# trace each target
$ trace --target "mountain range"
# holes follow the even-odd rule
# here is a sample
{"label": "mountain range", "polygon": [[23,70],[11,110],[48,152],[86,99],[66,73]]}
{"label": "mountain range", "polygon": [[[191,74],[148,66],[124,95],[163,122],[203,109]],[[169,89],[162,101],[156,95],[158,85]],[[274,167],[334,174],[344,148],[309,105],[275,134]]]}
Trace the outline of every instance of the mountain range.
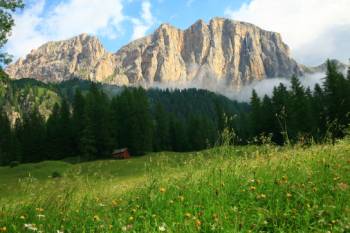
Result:
{"label": "mountain range", "polygon": [[8,66],[5,70],[12,79],[32,78],[43,82],[60,82],[75,78],[117,85],[141,85],[145,87],[152,87],[160,85],[170,85],[176,87],[185,86],[189,84],[193,86],[211,90],[216,86],[220,85],[232,90],[236,90],[254,81],[277,77],[289,77],[293,75],[302,75],[306,72],[316,72],[316,69],[300,65],[291,58],[289,48],[283,41],[279,33],[267,31],[248,23],[221,18],[214,18],[207,24],[201,19],[184,31],[167,24],[163,24],[152,34],[132,42],[113,53],[108,52],[96,37],[84,34],[63,41],[49,42],[32,51],[25,57]]}

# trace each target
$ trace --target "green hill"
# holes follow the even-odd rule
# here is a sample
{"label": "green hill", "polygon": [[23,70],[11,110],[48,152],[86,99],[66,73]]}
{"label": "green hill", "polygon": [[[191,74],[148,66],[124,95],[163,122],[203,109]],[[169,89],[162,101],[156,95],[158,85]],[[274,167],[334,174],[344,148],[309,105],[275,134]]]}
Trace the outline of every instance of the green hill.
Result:
{"label": "green hill", "polygon": [[[45,232],[238,232],[350,232],[350,141],[344,140],[334,145],[320,145],[307,148],[300,147],[284,148],[272,146],[223,147],[195,153],[158,153],[127,160],[107,160],[73,164],[62,161],[49,161],[36,164],[25,164],[12,168],[0,167],[0,229],[9,232],[30,232],[30,229]],[[63,176],[59,178],[50,177],[54,172]]]}

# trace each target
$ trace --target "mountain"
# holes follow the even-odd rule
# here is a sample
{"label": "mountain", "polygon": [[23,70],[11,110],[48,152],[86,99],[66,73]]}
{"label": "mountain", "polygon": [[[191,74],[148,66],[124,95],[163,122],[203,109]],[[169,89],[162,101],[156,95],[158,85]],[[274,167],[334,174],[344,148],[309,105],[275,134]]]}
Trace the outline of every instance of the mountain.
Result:
{"label": "mountain", "polygon": [[57,82],[77,78],[111,84],[124,85],[142,85],[146,87],[150,87],[160,84],[172,84],[176,86],[186,85],[192,83],[208,89],[212,86],[220,84],[231,89],[238,89],[243,85],[262,79],[276,77],[289,77],[294,74],[298,75],[302,74],[302,68],[290,57],[289,48],[282,40],[280,34],[263,30],[251,24],[220,18],[214,18],[207,24],[201,19],[186,30],[180,30],[168,24],[163,24],[151,35],[132,42],[113,54],[106,51],[96,37],[83,34],[68,40],[48,43],[31,52],[26,58],[20,59],[5,69],[12,79],[31,78],[47,82]]}
{"label": "mountain", "polygon": [[[325,73],[327,70],[327,62],[324,63],[318,66],[310,67],[302,66],[304,73]],[[348,66],[340,61],[335,59],[330,60],[335,63],[339,71],[344,72],[347,70]]]}
{"label": "mountain", "polygon": [[48,118],[51,113],[53,108],[56,103],[60,103],[62,99],[60,95],[55,88],[50,85],[31,79],[13,80],[9,79],[0,69],[0,112],[6,112],[13,125],[17,119],[22,117],[26,114],[36,109],[37,109],[44,118]]}

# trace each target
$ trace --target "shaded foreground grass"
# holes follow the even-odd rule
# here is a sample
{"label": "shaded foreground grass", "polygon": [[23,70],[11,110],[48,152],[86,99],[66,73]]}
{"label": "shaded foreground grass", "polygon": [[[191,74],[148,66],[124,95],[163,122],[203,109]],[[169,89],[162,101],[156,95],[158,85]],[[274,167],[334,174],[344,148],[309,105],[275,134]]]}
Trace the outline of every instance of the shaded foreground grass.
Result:
{"label": "shaded foreground grass", "polygon": [[[2,184],[0,196],[0,232],[146,232],[350,232],[350,141],[341,141],[335,146],[325,145],[306,148],[280,148],[271,146],[251,147],[224,147],[193,154],[160,153],[125,161],[101,161],[72,165],[61,162],[49,162],[33,165],[22,165],[16,168],[0,168],[0,180]],[[63,174],[62,178],[56,179],[48,178],[54,168]],[[27,172],[32,172],[30,177]]]}

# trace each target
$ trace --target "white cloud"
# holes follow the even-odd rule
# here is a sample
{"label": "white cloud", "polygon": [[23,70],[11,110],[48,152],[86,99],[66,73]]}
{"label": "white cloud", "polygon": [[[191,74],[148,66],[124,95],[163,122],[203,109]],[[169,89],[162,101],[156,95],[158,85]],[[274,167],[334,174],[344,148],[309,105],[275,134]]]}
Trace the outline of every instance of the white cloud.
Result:
{"label": "white cloud", "polygon": [[39,0],[36,4],[32,5],[27,9],[22,14],[14,15],[14,18],[16,25],[13,29],[12,34],[5,48],[7,52],[17,57],[21,56],[30,52],[30,50],[47,41],[46,35],[41,34],[43,33],[38,33],[37,29],[43,20],[43,19],[40,15],[44,8],[45,0]]}
{"label": "white cloud", "polygon": [[350,4],[349,0],[251,0],[249,3],[243,4],[239,10],[226,9],[225,14],[234,19],[253,23],[265,29],[280,32],[284,40],[292,48],[292,54],[299,62],[303,62],[309,65],[315,65],[322,62],[330,56],[346,61],[344,50],[350,52],[350,43],[344,39],[339,38],[339,36],[347,36],[349,39],[350,31]]}
{"label": "white cloud", "polygon": [[36,48],[48,40],[57,40],[66,39],[81,33],[86,33],[102,35],[112,39],[117,37],[121,30],[121,24],[125,18],[123,14],[123,9],[122,0],[104,0],[103,3],[99,0],[73,0],[63,1],[56,5],[49,11],[45,13],[45,0],[37,0],[39,1],[28,2],[25,10],[21,13],[15,14],[14,17],[16,24],[5,50],[16,57],[22,56],[28,53],[33,49]]}
{"label": "white cloud", "polygon": [[61,39],[76,35],[78,33],[83,32],[93,34],[103,34],[113,39],[117,37],[119,32],[120,24],[124,19],[123,11],[123,6],[120,0],[104,0],[103,3],[99,0],[71,0],[67,2],[62,2],[56,6],[52,13],[45,21],[46,29],[57,38]]}
{"label": "white cloud", "polygon": [[141,18],[140,19],[134,18],[131,19],[133,24],[133,33],[131,39],[132,40],[138,39],[145,36],[148,30],[154,25],[156,21],[152,14],[151,9],[151,3],[148,1],[143,1],[142,4]]}

